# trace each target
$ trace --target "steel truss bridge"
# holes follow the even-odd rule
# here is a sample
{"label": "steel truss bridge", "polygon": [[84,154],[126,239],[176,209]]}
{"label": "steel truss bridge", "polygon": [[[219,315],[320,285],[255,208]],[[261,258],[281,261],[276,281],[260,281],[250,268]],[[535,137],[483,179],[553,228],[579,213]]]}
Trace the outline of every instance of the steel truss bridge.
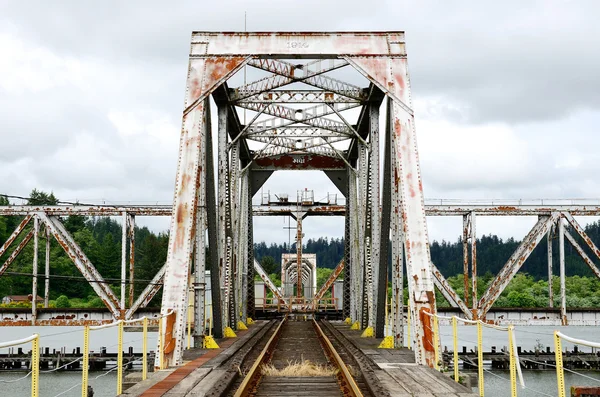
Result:
{"label": "steel truss bridge", "polygon": [[[146,305],[162,286],[162,314],[176,313],[161,320],[164,344],[159,353],[170,366],[182,363],[189,283],[193,282],[196,342],[200,341],[205,328],[205,270],[211,270],[211,294],[215,336],[220,337],[226,325],[233,328],[254,314],[254,290],[253,215],[290,215],[300,219],[309,215],[336,215],[345,216],[344,288],[343,313],[364,328],[373,327],[377,338],[384,334],[388,252],[392,257],[392,312],[396,347],[402,345],[403,277],[407,276],[414,352],[417,364],[433,366],[434,354],[431,317],[427,313],[436,313],[435,287],[468,318],[485,318],[487,312],[542,238],[558,235],[563,320],[565,316],[564,273],[564,239],[569,240],[599,277],[598,268],[565,227],[565,222],[581,236],[598,260],[600,253],[573,216],[600,214],[600,207],[579,205],[557,206],[425,205],[420,169],[403,32],[285,33],[233,33],[193,32],[191,42],[173,206],[165,207],[116,206],[23,207],[15,206],[0,208],[0,215],[19,215],[25,218],[0,249],[0,255],[14,249],[0,269],[1,275],[32,238],[36,262],[39,231],[58,241],[115,318],[129,318]],[[123,244],[120,297],[111,289],[61,222],[65,215],[120,216],[123,220]],[[538,216],[538,220],[484,294],[477,297],[476,218],[481,215]],[[281,170],[322,170],[346,198],[345,205],[252,206],[252,199],[273,172]],[[136,216],[171,216],[167,262],[137,299],[125,285],[134,283],[134,226]],[[426,216],[463,216],[465,296],[457,295],[431,261]],[[263,73],[259,79],[234,87],[227,83],[245,67]],[[354,69],[366,81],[363,87],[343,80],[345,69]],[[50,265],[46,257],[45,278],[45,298],[47,302]],[[216,131],[212,129],[211,98],[216,106]],[[37,294],[37,266],[34,266],[33,295]],[[301,252],[297,253],[297,275],[302,273]],[[247,111],[251,120],[242,124],[240,112]],[[217,161],[213,162],[213,141],[217,148]],[[549,247],[549,264],[554,256]],[[299,288],[303,277],[296,277]]]}

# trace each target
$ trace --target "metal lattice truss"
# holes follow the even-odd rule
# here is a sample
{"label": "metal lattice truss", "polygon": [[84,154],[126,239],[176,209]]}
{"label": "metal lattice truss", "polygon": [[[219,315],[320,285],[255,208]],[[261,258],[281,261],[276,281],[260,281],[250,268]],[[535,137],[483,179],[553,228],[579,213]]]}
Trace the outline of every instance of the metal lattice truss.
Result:
{"label": "metal lattice truss", "polygon": [[[174,311],[177,317],[173,323],[164,321],[164,333],[173,339],[161,353],[171,366],[181,362],[187,305],[188,276],[193,268],[195,276],[196,307],[202,307],[204,286],[201,279],[205,269],[211,269],[211,290],[215,335],[219,338],[225,326],[234,327],[252,314],[253,272],[251,213],[250,200],[274,170],[322,170],[348,199],[347,236],[355,242],[346,247],[347,273],[350,277],[359,274],[367,281],[360,292],[349,282],[344,283],[344,313],[375,329],[376,336],[383,336],[385,289],[377,287],[386,283],[385,261],[390,230],[402,230],[406,247],[412,317],[417,319],[414,331],[416,361],[421,364],[434,365],[430,318],[424,312],[435,312],[434,280],[427,242],[427,232],[403,32],[285,33],[226,33],[194,32],[192,36],[169,247],[164,279],[162,312]],[[230,87],[244,69],[261,77]],[[387,96],[386,131],[379,132],[380,108]],[[217,108],[217,131],[211,130],[211,95]],[[297,284],[302,281],[301,251],[298,251],[295,270]],[[386,167],[383,189],[379,186],[380,158]],[[212,141],[215,133],[218,150],[216,165],[212,160]],[[379,134],[385,135],[386,151],[382,156],[379,152]],[[203,312],[195,312],[196,324],[202,324]],[[352,72],[363,81],[346,81]],[[400,247],[392,247],[392,255],[400,255]],[[202,254],[208,247],[210,264]]]}

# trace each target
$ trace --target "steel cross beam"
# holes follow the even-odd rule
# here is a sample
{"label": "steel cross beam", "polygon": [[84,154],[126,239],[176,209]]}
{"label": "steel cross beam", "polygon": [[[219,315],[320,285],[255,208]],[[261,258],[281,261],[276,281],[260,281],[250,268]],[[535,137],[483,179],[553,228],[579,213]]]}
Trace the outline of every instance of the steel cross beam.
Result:
{"label": "steel cross beam", "polygon": [[315,301],[322,299],[323,295],[329,290],[337,278],[338,278],[345,266],[345,260],[341,260],[327,280],[316,294],[314,297]]}

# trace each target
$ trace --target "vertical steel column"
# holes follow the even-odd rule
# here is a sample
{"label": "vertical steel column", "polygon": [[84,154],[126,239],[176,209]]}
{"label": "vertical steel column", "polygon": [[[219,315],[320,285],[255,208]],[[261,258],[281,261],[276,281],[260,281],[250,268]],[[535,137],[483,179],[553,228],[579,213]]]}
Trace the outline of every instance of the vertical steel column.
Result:
{"label": "vertical steel column", "polygon": [[470,214],[470,223],[471,255],[471,265],[472,287],[473,313],[476,313],[477,305],[478,294],[477,289],[477,267],[476,248],[477,244],[476,227],[476,215],[473,211]]}
{"label": "vertical steel column", "polygon": [[[374,264],[379,267],[377,274],[378,274],[376,284],[377,288],[375,289],[377,297],[375,329],[375,338],[384,338],[386,320],[385,317],[387,310],[388,270],[390,235],[391,199],[391,151],[392,153],[389,110],[386,115],[385,132],[383,181],[380,226],[380,234],[379,263]],[[388,106],[392,105],[390,104],[388,100]]]}
{"label": "vertical steel column", "polygon": [[44,307],[47,308],[49,307],[49,298],[50,276],[50,258],[51,236],[50,231],[48,227],[45,228],[46,235],[45,258],[45,277],[44,300]]}
{"label": "vertical steel column", "polygon": [[[345,210],[346,210],[345,214],[344,245],[344,259],[345,265],[344,269],[343,290],[342,315],[344,319],[350,317],[351,297],[352,271],[351,248],[351,231],[350,220],[351,216],[350,211],[350,200],[348,199],[349,193],[346,196]],[[346,172],[349,176],[352,172],[352,170],[348,167]]]}
{"label": "vertical steel column", "polygon": [[133,306],[135,290],[134,286],[135,270],[135,214],[128,214],[128,221],[129,227],[128,231],[129,243],[129,284],[129,307]]}
{"label": "vertical steel column", "polygon": [[[379,106],[370,103],[369,108],[370,134],[370,145],[369,166],[370,176],[369,184],[371,196],[371,201],[369,204],[371,208],[371,228],[370,261],[372,272],[371,292],[372,296],[372,308],[369,314],[370,325],[377,329],[378,327],[379,314],[378,305],[381,305],[378,292],[381,287],[380,280],[380,265],[381,235],[380,190],[380,154],[379,119]],[[384,292],[388,289],[384,286]],[[381,320],[384,312],[381,312]],[[379,330],[383,333],[383,327]],[[389,228],[388,230],[388,239],[389,237]],[[385,260],[387,264],[387,258]],[[385,298],[383,303],[385,304]]]}
{"label": "vertical steel column", "polygon": [[121,267],[121,274],[120,297],[120,304],[121,318],[124,318],[124,315],[126,307],[125,304],[126,294],[127,272],[127,245],[128,223],[129,218],[128,217],[127,212],[122,212],[122,234]]}
{"label": "vertical steel column", "polygon": [[247,197],[248,191],[247,187],[248,179],[248,174],[246,170],[241,176],[239,191],[239,211],[237,217],[239,225],[238,242],[238,254],[236,263],[238,276],[237,280],[236,295],[237,299],[236,308],[239,320],[246,322],[247,318],[247,260],[248,250],[247,227],[248,217],[247,213],[248,209],[248,202]]}
{"label": "vertical steel column", "polygon": [[463,215],[463,231],[462,235],[463,251],[463,274],[464,296],[464,301],[466,306],[470,305],[469,304],[469,291],[471,288],[469,281],[469,229],[470,217],[471,213]]}
{"label": "vertical steel column", "polygon": [[[198,179],[197,206],[197,213],[194,249],[194,281],[193,285],[194,293],[194,348],[202,348],[203,336],[206,327],[205,310],[205,297],[206,283],[205,279],[206,261],[206,233],[207,211],[207,183],[208,171],[200,175]],[[212,164],[212,157],[207,159],[207,146],[210,142],[207,135],[209,134],[210,125],[208,123],[201,132],[201,138],[199,144],[199,162],[204,170],[209,160]],[[206,99],[205,106],[209,107],[210,103]]]}
{"label": "vertical steel column", "polygon": [[37,297],[38,259],[39,237],[39,220],[37,214],[34,218],[34,240],[32,272],[32,300],[31,304],[32,314],[32,325],[35,325],[37,318]]}
{"label": "vertical steel column", "polygon": [[360,275],[359,282],[361,306],[359,311],[361,328],[366,328],[368,324],[368,313],[369,309],[368,300],[368,265],[366,260],[367,256],[366,243],[366,231],[367,197],[368,170],[367,155],[368,148],[359,142],[359,176],[358,180],[359,184],[358,191],[360,196],[358,202],[360,204],[357,209],[359,220],[359,250],[360,260],[359,264],[360,270]]}
{"label": "vertical steel column", "polygon": [[425,312],[436,313],[436,305],[432,270],[423,194],[413,116],[407,114],[401,104],[394,100],[394,132],[397,138],[394,157],[398,174],[399,190],[399,205],[402,211],[406,256],[407,278],[409,282],[411,316],[414,330],[413,337],[416,363],[433,367],[435,361],[433,334],[431,330],[433,326],[431,318]]}
{"label": "vertical steel column", "polygon": [[559,255],[560,277],[560,286],[561,308],[561,325],[568,325],[567,317],[566,308],[566,297],[565,274],[565,263],[564,240],[564,224],[563,220],[562,213],[558,220],[559,247]]}
{"label": "vertical steel column", "polygon": [[206,156],[205,160],[206,168],[206,196],[208,236],[211,282],[212,325],[215,338],[223,338],[222,299],[219,250],[219,234],[217,230],[218,209],[215,197],[215,186],[214,165],[211,122],[209,102],[207,98],[205,104],[207,111],[206,136]]}
{"label": "vertical steel column", "polygon": [[250,170],[247,170],[247,176],[248,180],[247,187],[248,190],[247,195],[247,209],[248,207],[247,216],[248,216],[247,223],[248,238],[247,243],[247,251],[248,249],[247,260],[245,266],[247,270],[247,299],[246,303],[247,311],[247,316],[251,318],[255,318],[255,306],[254,283],[254,253],[253,230],[253,223],[252,194],[253,191],[252,186],[252,175]]}
{"label": "vertical steel column", "polygon": [[227,145],[227,120],[228,110],[226,104],[217,104],[218,108],[218,180],[218,204],[219,208],[218,215],[219,250],[218,250],[221,285],[221,291],[224,301],[221,310],[221,314],[223,325],[230,326],[229,309],[230,301],[231,297],[229,291],[230,273],[229,275],[230,266],[229,255],[230,251],[229,240],[227,232],[230,214],[229,209],[229,169],[228,165],[229,161],[229,155]]}
{"label": "vertical steel column", "polygon": [[[296,297],[300,299],[303,295],[302,286],[302,240],[302,214],[298,213],[296,221],[297,221],[296,251],[297,257],[296,269],[297,281],[296,279],[297,284],[296,286],[297,288]],[[297,204],[300,205],[300,203]]]}
{"label": "vertical steel column", "polygon": [[[403,287],[404,265],[404,239],[403,224],[401,216],[402,211],[400,205],[398,176],[400,171],[396,169],[397,165],[395,161],[391,161],[391,171],[390,179],[385,182],[390,184],[392,201],[391,210],[392,256],[392,331],[395,348],[400,348],[404,346],[404,293]],[[396,135],[391,131],[389,132],[391,144],[390,152],[390,160],[393,160],[393,148],[396,147]],[[389,98],[387,104],[387,113],[388,124],[391,130],[392,102]]]}
{"label": "vertical steel column", "polygon": [[350,224],[351,254],[351,258],[350,262],[352,279],[351,297],[350,306],[350,314],[352,321],[356,321],[360,318],[359,311],[360,303],[359,299],[360,295],[360,288],[359,288],[361,273],[361,263],[359,260],[360,243],[359,245],[359,215],[357,197],[357,173],[353,172],[348,172],[348,213],[350,216]]}
{"label": "vertical steel column", "polygon": [[230,326],[235,329],[240,315],[241,297],[239,293],[241,272],[239,266],[240,261],[239,252],[239,213],[240,209],[239,174],[239,158],[240,142],[239,140],[231,146],[231,158],[229,166],[229,222],[228,243],[231,244],[229,256],[229,281],[229,315]]}
{"label": "vertical steel column", "polygon": [[553,309],[553,247],[553,243],[552,236],[554,232],[554,228],[552,228],[548,231],[547,238],[547,247],[548,269],[548,283],[549,303],[549,307]]}

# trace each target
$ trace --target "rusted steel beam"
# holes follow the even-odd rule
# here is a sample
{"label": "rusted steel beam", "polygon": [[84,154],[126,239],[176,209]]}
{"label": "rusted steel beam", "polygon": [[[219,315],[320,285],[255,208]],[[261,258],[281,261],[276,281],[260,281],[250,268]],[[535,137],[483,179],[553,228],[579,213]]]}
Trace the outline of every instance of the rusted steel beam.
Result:
{"label": "rusted steel beam", "polygon": [[62,247],[78,269],[90,284],[94,290],[111,312],[116,319],[122,317],[119,308],[118,299],[103,278],[84,253],[57,218],[47,216],[43,213],[38,213],[37,216],[50,230],[55,239]]}
{"label": "rusted steel beam", "polygon": [[438,289],[446,299],[452,306],[460,309],[464,313],[466,318],[471,319],[472,317],[472,312],[465,303],[461,299],[459,295],[457,294],[434,264],[432,264],[432,268],[434,279],[435,284]]}
{"label": "rusted steel beam", "polygon": [[34,234],[33,230],[31,230],[31,231],[27,233],[4,263],[0,268],[0,276],[5,272],[10,265],[19,254],[22,250],[27,244],[33,236]]}
{"label": "rusted steel beam", "polygon": [[163,206],[159,205],[153,206],[117,206],[113,207],[100,205],[94,206],[75,205],[71,206],[40,206],[27,205],[23,206],[0,206],[0,216],[15,215],[30,215],[38,212],[42,212],[49,216],[67,216],[71,215],[94,216],[118,216],[125,212],[133,215],[144,216],[170,216],[172,213],[172,206]]}
{"label": "rusted steel beam", "polygon": [[345,266],[345,261],[341,260],[329,277],[314,297],[315,301],[322,299],[323,295],[329,290],[337,278],[338,278]]}
{"label": "rusted steel beam", "polygon": [[129,307],[133,306],[135,289],[134,290],[135,268],[135,215],[128,213],[128,221],[129,255],[129,300],[128,305]]}
{"label": "rusted steel beam", "polygon": [[550,308],[554,307],[553,298],[554,297],[553,290],[553,241],[552,236],[554,232],[554,225],[549,231],[547,235],[547,254],[548,276],[548,293],[549,299],[548,303]]}
{"label": "rusted steel beam", "polygon": [[50,278],[50,257],[51,235],[48,227],[45,227],[46,242],[45,249],[45,272],[44,295],[44,308],[49,308],[49,300]]}
{"label": "rusted steel beam", "polygon": [[[585,205],[559,205],[542,207],[538,206],[526,205],[505,207],[501,206],[489,206],[483,205],[471,206],[458,204],[450,205],[443,205],[425,204],[425,211],[427,216],[460,216],[472,213],[483,216],[547,216],[554,212],[568,213],[574,216],[600,216],[600,207]],[[38,212],[43,212],[50,216],[66,216],[71,215],[94,216],[118,216],[124,212],[139,216],[171,216],[173,207],[161,205],[153,206],[126,206],[110,207],[98,205],[100,206],[0,206],[0,216],[26,216]],[[321,162],[317,154],[300,155],[288,154],[289,158],[276,166],[270,158],[260,159],[259,163],[265,162],[265,165],[256,165],[256,170],[269,169],[310,169],[304,165],[307,160],[294,164],[294,158],[308,158],[311,163],[313,158]],[[341,160],[333,158],[327,158],[322,166],[326,169],[337,170],[345,170],[345,165]],[[323,169],[315,163],[313,169]],[[333,160],[338,162],[329,164]],[[277,168],[280,164],[283,168]]]}
{"label": "rusted steel beam", "polygon": [[[33,215],[31,213],[27,213],[25,217],[2,245],[0,248],[0,258],[10,246],[23,231],[31,219]],[[2,209],[7,207],[0,207]]]}
{"label": "rusted steel beam", "polygon": [[147,306],[159,290],[161,289],[166,269],[166,264],[161,267],[161,268],[131,306],[127,311],[125,315],[125,319],[131,319],[136,311]]}
{"label": "rusted steel beam", "polygon": [[262,56],[258,59],[267,58],[286,58],[292,55],[296,58],[316,59],[323,58],[335,58],[338,54],[362,56],[405,56],[404,32],[398,31],[396,32],[303,32],[299,33],[289,32],[192,32],[192,57],[231,56],[239,54]]}
{"label": "rusted steel beam", "polygon": [[429,315],[436,312],[434,277],[432,272],[422,184],[413,113],[411,106],[409,78],[403,40],[398,37],[389,42],[398,57],[384,56],[363,57],[357,56],[343,56],[348,62],[392,99],[392,126],[395,139],[393,157],[394,161],[395,183],[398,187],[398,201],[393,206],[399,210],[404,223],[407,276],[408,275],[411,306],[414,322],[415,357],[417,364],[434,366],[433,324]]}
{"label": "rusted steel beam", "polygon": [[[283,296],[282,296],[277,288],[270,279],[268,275],[264,270],[255,258],[254,263],[254,269],[261,278],[267,287],[272,291],[274,295],[280,302],[285,303]],[[284,281],[283,279],[282,282]]]}
{"label": "rusted steel beam", "polygon": [[33,228],[34,236],[33,258],[32,269],[32,296],[31,305],[32,321],[32,325],[35,324],[35,320],[37,319],[37,307],[38,285],[38,275],[39,263],[38,259],[39,249],[39,218],[36,216],[34,216],[34,224]]}
{"label": "rusted steel beam", "polygon": [[[259,93],[237,102],[238,103],[270,104],[289,103],[303,103],[307,104],[320,103],[361,103],[358,99],[349,98],[334,92],[321,90],[274,90],[266,92]],[[279,76],[270,76],[265,79],[278,78],[282,78]]]}
{"label": "rusted steel beam", "polygon": [[484,318],[487,312],[509,283],[542,238],[546,235],[553,224],[560,217],[559,213],[553,213],[551,216],[539,219],[532,229],[524,238],[495,278],[491,283],[487,290],[478,302],[478,318]]}
{"label": "rusted steel beam", "polygon": [[565,261],[564,238],[565,230],[564,223],[562,217],[558,217],[558,222],[559,251],[559,263],[560,281],[561,315],[561,319],[562,325],[568,325],[568,322],[566,308],[566,280]]}
{"label": "rusted steel beam", "polygon": [[600,216],[600,206],[596,205],[576,205],[527,205],[490,205],[484,204],[474,205],[457,203],[457,204],[444,205],[434,204],[430,201],[426,206],[426,214],[429,216],[443,216],[466,215],[470,213],[485,216],[548,216],[555,212],[565,212],[575,216]]}
{"label": "rusted steel beam", "polygon": [[[200,154],[198,141],[206,138],[204,132],[206,130],[209,104],[206,98],[231,76],[241,69],[249,57],[245,56],[215,57],[195,54],[196,45],[204,46],[204,44],[192,44],[190,54],[179,150],[179,158],[176,178],[172,217],[169,238],[169,246],[167,258],[161,309],[163,316],[163,333],[172,335],[175,342],[161,352],[167,365],[177,365],[181,363],[183,348],[187,301],[188,279],[196,229],[198,179],[201,172],[206,172],[200,165]],[[167,319],[166,314],[173,311],[176,319]],[[157,354],[155,365],[161,361]]]}
{"label": "rusted steel beam", "polygon": [[464,301],[467,306],[469,305],[469,292],[470,288],[469,281],[469,252],[468,248],[470,232],[469,231],[471,213],[463,216],[463,229],[462,233],[463,255],[463,275],[464,297]]}
{"label": "rusted steel beam", "polygon": [[470,230],[471,252],[471,266],[472,288],[472,294],[473,310],[476,310],[476,303],[478,298],[477,283],[477,257],[476,253],[477,249],[476,222],[476,214],[472,212],[470,219]]}

